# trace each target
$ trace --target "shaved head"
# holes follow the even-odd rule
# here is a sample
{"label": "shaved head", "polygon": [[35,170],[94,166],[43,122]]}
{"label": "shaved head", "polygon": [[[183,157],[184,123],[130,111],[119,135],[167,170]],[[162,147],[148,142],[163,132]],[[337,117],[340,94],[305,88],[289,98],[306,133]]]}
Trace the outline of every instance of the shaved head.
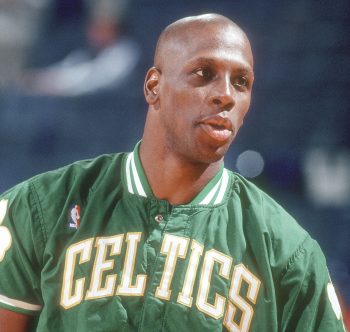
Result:
{"label": "shaved head", "polygon": [[239,26],[225,16],[214,14],[207,14],[180,19],[167,26],[161,34],[157,44],[154,61],[154,66],[149,69],[146,75],[144,89],[146,100],[149,105],[144,138],[152,144],[156,141],[162,155],[171,154],[175,158],[191,164],[207,164],[220,161],[236,136],[250,105],[252,86],[254,81],[253,58],[249,41],[246,35]]}
{"label": "shaved head", "polygon": [[205,14],[203,15],[186,17],[176,21],[166,27],[162,32],[158,40],[155,53],[154,62],[155,67],[162,69],[169,55],[174,55],[177,51],[180,52],[185,47],[192,44],[193,40],[206,31],[208,32],[208,37],[210,37],[209,30],[212,29],[216,29],[216,31],[221,31],[217,29],[231,29],[233,33],[240,35],[249,46],[250,49],[249,41],[245,33],[238,25],[228,18],[222,15],[216,14]]}

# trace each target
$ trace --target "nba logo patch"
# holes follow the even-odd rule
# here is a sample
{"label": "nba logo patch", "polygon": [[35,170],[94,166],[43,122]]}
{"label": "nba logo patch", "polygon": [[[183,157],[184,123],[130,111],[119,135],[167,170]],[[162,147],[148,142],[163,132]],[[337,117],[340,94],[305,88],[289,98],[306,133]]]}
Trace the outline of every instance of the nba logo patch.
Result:
{"label": "nba logo patch", "polygon": [[69,214],[69,228],[74,229],[78,229],[78,228],[80,225],[80,207],[78,204],[74,204],[70,207]]}

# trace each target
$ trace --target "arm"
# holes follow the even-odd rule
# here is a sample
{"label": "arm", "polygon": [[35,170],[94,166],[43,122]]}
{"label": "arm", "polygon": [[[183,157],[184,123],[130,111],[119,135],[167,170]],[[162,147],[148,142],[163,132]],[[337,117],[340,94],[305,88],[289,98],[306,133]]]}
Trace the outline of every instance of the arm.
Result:
{"label": "arm", "polygon": [[24,332],[29,331],[30,325],[32,318],[31,316],[18,313],[7,310],[0,308],[0,331],[3,332]]}
{"label": "arm", "polygon": [[342,332],[346,331],[343,321],[339,303],[330,279],[324,256],[316,242],[308,238],[299,248],[289,261],[281,280],[282,289],[281,294],[282,315],[281,330],[285,332],[289,331],[298,332]]}
{"label": "arm", "polygon": [[0,195],[0,286],[0,331],[24,331],[29,329],[29,323],[31,316],[39,314],[41,310],[40,283],[40,266],[38,260],[38,250],[42,250],[40,234],[33,226],[33,220],[31,214],[32,209],[28,202],[28,198],[32,195],[16,195],[16,190],[22,188],[18,187],[10,191],[3,199]]}

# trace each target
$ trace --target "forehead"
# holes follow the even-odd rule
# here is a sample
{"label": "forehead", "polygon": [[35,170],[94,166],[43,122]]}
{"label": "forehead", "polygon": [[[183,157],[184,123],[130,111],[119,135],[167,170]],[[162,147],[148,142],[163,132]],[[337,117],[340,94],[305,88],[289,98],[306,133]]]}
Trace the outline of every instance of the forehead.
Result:
{"label": "forehead", "polygon": [[226,25],[207,25],[201,28],[197,27],[193,27],[183,31],[169,41],[167,49],[167,63],[182,65],[189,63],[193,63],[207,59],[214,63],[219,62],[240,65],[248,70],[252,70],[253,66],[253,57],[248,39],[242,31],[234,26]]}

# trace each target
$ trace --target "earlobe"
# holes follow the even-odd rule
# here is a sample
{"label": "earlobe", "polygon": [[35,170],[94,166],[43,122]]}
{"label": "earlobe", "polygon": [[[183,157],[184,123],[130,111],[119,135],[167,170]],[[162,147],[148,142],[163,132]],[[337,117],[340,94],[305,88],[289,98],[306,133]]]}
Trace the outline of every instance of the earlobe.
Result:
{"label": "earlobe", "polygon": [[148,71],[145,78],[144,86],[144,90],[145,98],[148,104],[150,105],[154,105],[158,100],[158,87],[159,85],[160,73],[158,69],[154,67],[151,67]]}

